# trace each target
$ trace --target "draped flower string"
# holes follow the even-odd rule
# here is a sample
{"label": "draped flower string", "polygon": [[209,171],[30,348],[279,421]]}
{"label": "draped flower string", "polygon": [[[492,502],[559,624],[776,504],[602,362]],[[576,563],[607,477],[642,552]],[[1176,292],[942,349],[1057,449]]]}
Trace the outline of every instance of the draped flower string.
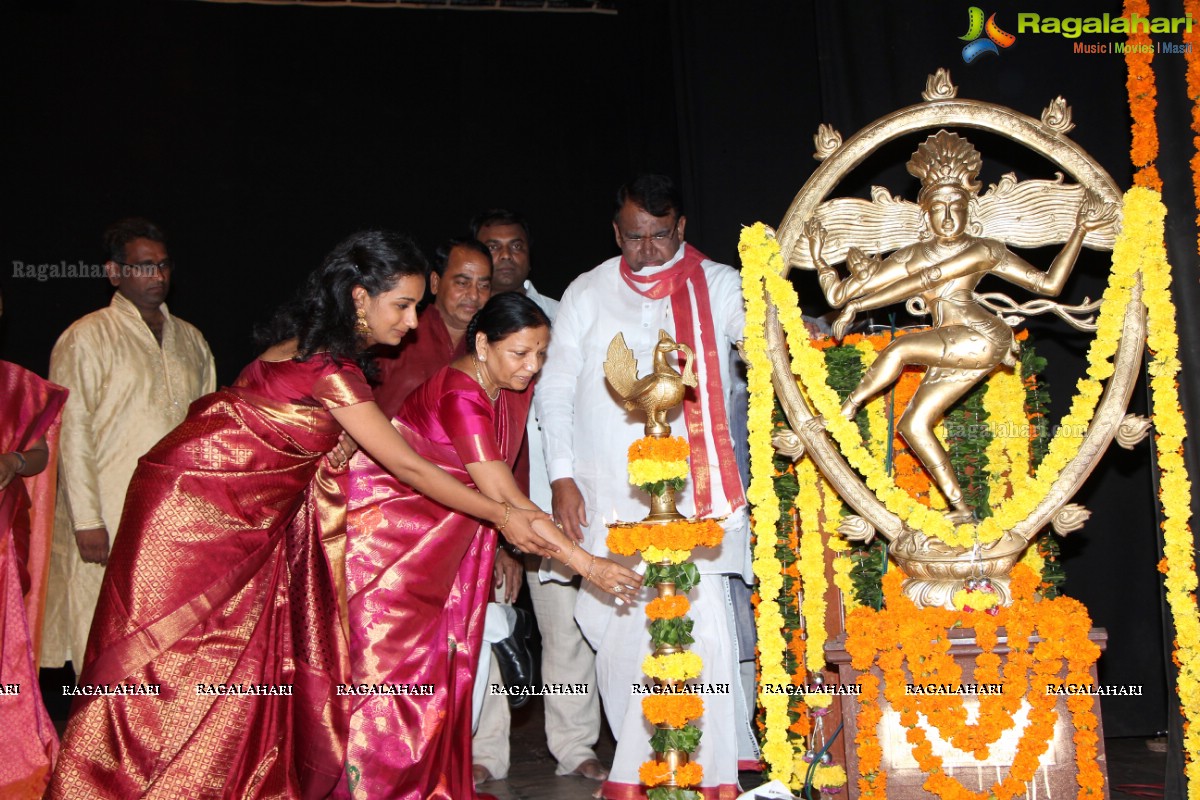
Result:
{"label": "draped flower string", "polygon": [[[1200,210],[1200,25],[1194,24],[1181,36],[1185,47],[1187,96],[1193,100],[1191,112],[1191,129],[1193,133],[1193,154],[1190,161],[1196,209]],[[1200,0],[1184,0],[1184,11],[1194,20],[1200,20]],[[1200,211],[1195,220],[1198,232],[1197,245],[1197,252],[1200,252]]]}
{"label": "draped flower string", "polygon": [[[1183,717],[1185,766],[1189,800],[1200,800],[1200,610],[1197,605],[1194,537],[1190,526],[1192,486],[1183,456],[1183,442],[1188,432],[1179,399],[1178,374],[1180,369],[1176,312],[1170,289],[1171,273],[1165,246],[1165,208],[1160,197],[1161,183],[1152,163],[1157,154],[1158,135],[1154,115],[1155,77],[1151,64],[1154,48],[1145,48],[1149,51],[1137,58],[1129,51],[1126,56],[1129,73],[1127,85],[1134,138],[1131,147],[1131,161],[1139,168],[1125,202],[1124,228],[1139,263],[1145,286],[1144,301],[1148,310],[1148,346],[1152,356],[1149,368],[1156,451],[1160,473],[1159,494],[1163,516],[1164,557],[1158,567],[1165,576],[1166,595],[1176,633],[1172,661],[1178,670],[1176,682]],[[1184,42],[1192,44],[1187,55],[1187,86],[1194,101],[1192,126],[1197,153],[1191,163],[1198,208],[1200,204],[1200,62],[1195,51],[1200,48],[1200,35],[1185,32]],[[1149,14],[1147,0],[1126,0],[1125,13]],[[1185,0],[1185,9],[1194,16],[1200,14],[1200,1]],[[1130,34],[1130,45],[1150,38],[1145,34]]]}
{"label": "draped flower string", "polygon": [[[994,614],[918,607],[902,593],[903,574],[896,569],[884,577],[885,609],[858,608],[848,616],[846,646],[863,688],[857,722],[859,733],[856,740],[862,776],[859,782],[860,798],[886,798],[886,776],[880,768],[881,753],[875,733],[879,718],[880,683],[869,670],[876,665],[883,675],[882,696],[899,715],[915,759],[926,778],[922,788],[945,800],[1006,800],[1023,797],[1053,736],[1058,695],[1046,691],[1046,684],[1057,684],[1064,669],[1066,682],[1091,683],[1089,671],[1099,655],[1099,648],[1087,638],[1091,624],[1083,605],[1072,599],[1038,600],[1038,576],[1020,564],[1012,570],[1013,605]],[[1019,732],[1015,756],[1007,775],[980,792],[970,790],[948,774],[920,719],[944,741],[983,760],[1003,734],[1012,729],[1023,700],[1030,705],[1029,721]],[[1002,691],[980,696],[977,719],[969,724],[963,697],[934,693],[909,693],[908,684],[959,684],[963,669],[950,652],[949,630],[973,627],[978,647],[973,680],[982,685],[1001,684]],[[1102,797],[1104,782],[1096,758],[1098,720],[1093,710],[1096,698],[1084,695],[1079,702],[1067,701],[1075,729],[1076,771],[1080,798]],[[1007,629],[1009,655],[1001,674],[1001,658],[996,652],[999,627]]]}
{"label": "draped flower string", "polygon": [[[939,511],[923,506],[889,476],[867,447],[858,425],[840,416],[840,399],[828,384],[828,373],[821,351],[810,343],[803,325],[798,298],[792,284],[772,269],[771,264],[781,263],[778,242],[763,224],[745,228],[742,235],[743,277],[748,307],[754,285],[764,286],[776,305],[792,358],[792,368],[843,455],[885,506],[909,526],[953,546],[966,547],[994,542],[1033,511],[1068,464],[1075,457],[1103,391],[1102,381],[1113,375],[1112,359],[1120,340],[1120,332],[1136,269],[1136,258],[1117,258],[1118,253],[1133,246],[1122,236],[1114,248],[1114,263],[1097,322],[1098,329],[1087,354],[1088,375],[1078,382],[1072,403],[1034,476],[1016,475],[1010,496],[995,506],[993,515],[977,524],[952,525]],[[764,339],[759,350],[749,351],[754,338],[762,339],[761,331],[746,341],[749,356],[760,355],[769,371]],[[765,302],[761,316],[765,322]]]}

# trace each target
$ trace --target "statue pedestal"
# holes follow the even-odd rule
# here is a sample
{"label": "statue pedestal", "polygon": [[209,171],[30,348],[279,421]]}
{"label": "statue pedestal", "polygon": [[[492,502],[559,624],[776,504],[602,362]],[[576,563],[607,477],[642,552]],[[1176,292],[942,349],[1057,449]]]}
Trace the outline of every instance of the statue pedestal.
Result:
{"label": "statue pedestal", "polygon": [[[881,696],[885,714],[876,731],[883,753],[881,768],[887,775],[887,795],[892,800],[928,800],[937,796],[921,788],[926,778],[918,767],[897,712],[889,708]],[[970,753],[962,753],[937,739],[935,734],[929,734],[935,752],[943,757],[946,771],[971,791],[983,791],[1007,774],[1028,709],[1027,704],[1017,716],[1017,724],[990,748],[990,758],[985,762],[976,761]],[[1028,797],[1053,798],[1074,798],[1078,791],[1075,777],[1076,769],[1072,718],[1064,695],[1058,698],[1058,719],[1053,740],[1042,758],[1042,766],[1035,775],[1036,788],[1031,785]],[[858,696],[844,695],[836,698],[844,728],[839,739],[844,742],[845,761],[851,798],[857,794],[855,787],[859,775],[858,758],[854,742],[857,735]],[[953,642],[951,652],[962,669],[962,682],[968,684],[973,682],[975,658],[980,652],[969,629],[950,632]],[[825,645],[828,663],[836,665],[840,684],[857,684],[860,673],[851,666],[843,635]],[[1105,776],[1104,799],[1109,799],[1100,700],[1096,695],[1092,708],[1098,723],[1098,759]],[[1093,628],[1088,638],[1104,650],[1107,636],[1103,629]],[[1006,635],[1001,628],[996,651],[1003,659],[1008,652]],[[1094,686],[1099,682],[1094,665],[1090,674]],[[877,667],[871,670],[880,680],[882,689],[882,675]]]}

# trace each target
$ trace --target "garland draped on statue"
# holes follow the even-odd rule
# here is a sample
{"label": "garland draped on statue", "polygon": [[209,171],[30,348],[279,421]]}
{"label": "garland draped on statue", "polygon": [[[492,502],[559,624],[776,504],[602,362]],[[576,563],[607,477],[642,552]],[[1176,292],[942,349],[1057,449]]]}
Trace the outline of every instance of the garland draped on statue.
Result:
{"label": "garland draped on statue", "polygon": [[[740,247],[747,308],[746,353],[749,364],[752,482],[748,496],[754,511],[754,565],[759,584],[760,685],[800,684],[823,667],[824,608],[809,596],[825,592],[824,572],[816,570],[813,559],[823,556],[822,536],[832,546],[838,506],[806,460],[791,467],[773,451],[771,367],[763,334],[769,296],[786,333],[793,370],[807,399],[823,417],[842,454],[895,515],[947,543],[963,546],[995,539],[1037,501],[1079,446],[1068,436],[1056,435],[1034,473],[991,500],[996,514],[975,525],[950,525],[940,513],[937,491],[921,493],[921,477],[890,444],[876,410],[857,423],[838,417],[840,399],[829,377],[835,370],[804,332],[798,300],[772,234],[758,224],[744,231]],[[1186,426],[1180,404],[1178,334],[1164,236],[1165,207],[1160,197],[1161,179],[1154,165],[1159,145],[1154,121],[1155,86],[1150,57],[1133,47],[1127,56],[1135,186],[1124,195],[1123,229],[1113,252],[1113,271],[1088,359],[1089,369],[1060,428],[1081,430],[1090,422],[1120,336],[1120,321],[1136,275],[1140,273],[1148,316],[1149,373],[1165,554],[1159,565],[1176,634],[1174,651],[1180,707],[1186,721],[1183,747],[1189,800],[1200,800],[1200,616],[1195,595],[1197,583],[1191,519],[1191,484],[1182,455]],[[798,704],[793,696],[762,692],[763,753],[772,777],[792,784],[821,786],[804,767],[813,754],[807,749],[816,703]],[[1030,593],[1036,581],[1014,572],[1016,605],[1045,622],[1053,594],[1044,578],[1037,601]],[[937,762],[919,746],[914,753],[929,777],[925,788],[941,797],[977,795],[940,776]],[[1047,744],[1044,708],[1040,720],[1023,734],[1021,778]],[[1102,782],[1087,763],[1091,747],[1077,747],[1079,796],[1103,792]],[[1192,33],[1187,75],[1190,96],[1200,98],[1200,41]],[[1008,465],[1030,458],[1027,441],[1022,449],[988,447],[986,457]],[[1006,402],[1009,415],[1022,375],[1007,387],[993,375],[994,405]],[[859,719],[859,760],[873,764],[870,719]],[[782,516],[794,506],[824,510],[796,531]],[[926,609],[909,613],[951,615],[989,630],[994,623],[961,610]],[[835,583],[845,592],[851,587],[847,555],[834,560]],[[1086,648],[1076,631],[1075,644],[1062,651],[1077,679],[1087,667],[1070,652]],[[885,797],[883,782],[859,776],[863,796]],[[1018,794],[1017,782],[1004,780],[991,789],[1000,797]],[[1124,13],[1150,14],[1146,3],[1129,0]],[[1200,206],[1200,157],[1192,160],[1196,198]],[[1076,702],[1076,728],[1082,732],[1091,728]],[[1047,670],[1034,650],[1028,670]],[[1196,101],[1192,128],[1200,135],[1200,102]],[[858,357],[868,362],[875,348],[861,346]],[[1024,561],[1036,570],[1042,565],[1036,552]],[[1187,6],[1200,19],[1200,0],[1188,0]],[[863,708],[873,704],[865,693],[882,689],[864,685]],[[914,739],[915,712],[904,722]],[[900,598],[895,577],[885,591]],[[971,740],[986,753],[987,737]],[[894,393],[905,393],[903,377]],[[962,598],[978,606],[980,598]]]}

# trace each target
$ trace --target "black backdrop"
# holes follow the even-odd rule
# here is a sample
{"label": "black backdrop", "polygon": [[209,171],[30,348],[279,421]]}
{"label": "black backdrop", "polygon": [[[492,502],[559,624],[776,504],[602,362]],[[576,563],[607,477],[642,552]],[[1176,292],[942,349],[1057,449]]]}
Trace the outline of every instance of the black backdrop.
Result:
{"label": "black backdrop", "polygon": [[[104,280],[14,278],[13,263],[100,262],[99,233],[107,222],[130,213],[159,221],[178,264],[171,310],[202,328],[216,355],[224,382],[255,354],[248,334],[338,239],[357,227],[388,226],[412,231],[427,248],[460,231],[474,211],[496,204],[522,209],[533,222],[534,278],[540,289],[557,296],[571,279],[615,252],[608,220],[613,189],[632,173],[657,169],[683,178],[690,239],[713,257],[735,264],[739,225],[778,221],[816,163],[811,157],[817,123],[830,122],[846,136],[896,107],[916,103],[928,73],[949,67],[962,96],[991,100],[1035,116],[1057,94],[1070,102],[1078,126],[1071,135],[1125,186],[1130,184],[1124,59],[1072,53],[1071,41],[1051,34],[1020,36],[1012,49],[965,65],[961,56],[969,0],[922,3],[643,0],[619,4],[619,15],[298,8],[173,2],[10,3],[0,13],[5,211],[0,223],[0,356],[44,373],[55,337],[75,318],[108,302]],[[1094,511],[1083,532],[1066,541],[1068,588],[1110,632],[1102,682],[1144,684],[1143,698],[1105,702],[1108,735],[1150,734],[1166,727],[1161,603],[1148,447],[1130,453],[1113,449],[1079,501]],[[1060,414],[1081,371],[1084,337],[1042,321],[1032,326]],[[864,195],[873,182],[913,198],[917,184],[902,167],[917,139],[889,147],[850,176],[841,192]],[[985,157],[984,181],[1015,170],[1021,177],[1051,177],[1049,164],[980,132],[971,134]],[[1030,2],[1018,10],[999,9],[998,23],[1016,33],[1015,11],[1050,15],[1120,14],[1120,2]],[[1187,122],[1160,121],[1167,179],[1187,178]],[[1064,296],[1100,295],[1105,259],[1086,253]],[[1191,244],[1173,252],[1194,294],[1194,231]],[[1187,245],[1189,205],[1179,206],[1173,235]],[[1183,56],[1160,56],[1166,68],[1183,73]],[[1155,3],[1155,14],[1179,13],[1176,0]],[[810,298],[815,284],[803,275],[798,282]]]}

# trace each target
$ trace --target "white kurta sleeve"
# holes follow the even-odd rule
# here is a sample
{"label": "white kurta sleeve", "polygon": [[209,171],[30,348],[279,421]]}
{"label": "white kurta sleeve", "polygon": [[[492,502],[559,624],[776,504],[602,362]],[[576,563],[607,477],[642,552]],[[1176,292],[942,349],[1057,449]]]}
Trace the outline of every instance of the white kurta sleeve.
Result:
{"label": "white kurta sleeve", "polygon": [[51,353],[50,380],[67,388],[71,391],[64,409],[59,443],[59,479],[76,531],[104,527],[96,447],[97,440],[92,427],[93,415],[103,384],[102,367],[99,363],[100,354],[92,347],[89,337],[77,330],[68,329],[59,340]]}

